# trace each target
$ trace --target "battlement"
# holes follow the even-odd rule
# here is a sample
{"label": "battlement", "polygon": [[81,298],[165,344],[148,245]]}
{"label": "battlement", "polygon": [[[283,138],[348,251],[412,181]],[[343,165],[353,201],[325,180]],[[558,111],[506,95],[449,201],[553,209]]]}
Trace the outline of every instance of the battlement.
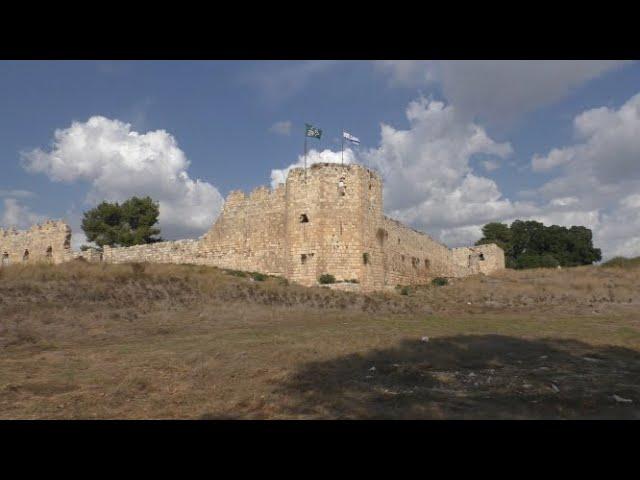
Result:
{"label": "battlement", "polygon": [[88,260],[115,263],[129,262],[190,263],[279,275],[304,285],[315,285],[320,275],[328,273],[340,281],[358,281],[353,284],[365,291],[410,284],[424,284],[437,276],[456,277],[479,273],[489,274],[504,267],[504,253],[495,244],[451,249],[422,232],[410,228],[383,214],[382,179],[377,172],[358,164],[316,163],[307,168],[294,168],[289,171],[285,183],[271,189],[265,186],[258,187],[248,194],[238,190],[229,193],[220,215],[209,231],[199,240],[187,240],[121,248],[105,247],[103,255],[74,253],[70,250],[71,229],[63,222],[47,222],[25,231],[0,230],[0,254],[5,255],[6,263],[29,261],[48,261],[57,263],[81,256]]}

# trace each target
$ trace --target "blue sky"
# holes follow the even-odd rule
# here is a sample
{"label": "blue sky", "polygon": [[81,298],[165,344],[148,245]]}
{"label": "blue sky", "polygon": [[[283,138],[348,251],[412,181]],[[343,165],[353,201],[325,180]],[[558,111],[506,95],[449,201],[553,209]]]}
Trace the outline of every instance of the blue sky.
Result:
{"label": "blue sky", "polygon": [[589,225],[606,256],[640,254],[640,99],[640,64],[632,62],[595,62],[297,61],[123,61],[72,61],[22,62],[0,61],[0,225],[22,228],[48,217],[65,219],[72,224],[76,246],[84,240],[78,227],[82,212],[101,200],[121,200],[131,195],[149,194],[160,201],[162,234],[169,239],[201,235],[215,218],[228,191],[235,189],[249,190],[285,177],[287,168],[300,162],[305,121],[324,129],[321,142],[309,141],[311,162],[339,159],[341,127],[359,137],[363,144],[346,158],[378,168],[385,180],[385,211],[453,246],[473,242],[486,221],[510,221],[516,218],[535,218],[549,223]]}

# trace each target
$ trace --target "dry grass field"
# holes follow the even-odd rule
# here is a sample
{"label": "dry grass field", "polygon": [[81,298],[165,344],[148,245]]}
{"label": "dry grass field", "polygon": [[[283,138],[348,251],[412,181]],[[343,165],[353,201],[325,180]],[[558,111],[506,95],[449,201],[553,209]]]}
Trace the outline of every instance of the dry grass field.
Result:
{"label": "dry grass field", "polygon": [[303,288],[274,277],[261,282],[210,267],[147,265],[98,265],[77,262],[58,266],[13,266],[0,270],[0,419],[172,418],[207,419],[331,419],[335,418],[398,419],[640,418],[640,268],[586,267],[558,270],[506,271],[496,276],[461,279],[447,285],[408,289],[408,296],[393,292],[362,295],[319,288]]}

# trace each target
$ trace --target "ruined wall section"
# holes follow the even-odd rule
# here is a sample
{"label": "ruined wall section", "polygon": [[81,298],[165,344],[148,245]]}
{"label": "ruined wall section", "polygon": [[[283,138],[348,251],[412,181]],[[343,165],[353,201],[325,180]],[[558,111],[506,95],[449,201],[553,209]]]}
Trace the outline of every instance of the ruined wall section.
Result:
{"label": "ruined wall section", "polygon": [[381,233],[377,233],[379,237],[383,238],[383,250],[385,261],[384,281],[385,285],[425,284],[435,277],[452,277],[462,275],[462,269],[452,263],[452,251],[444,245],[436,241],[428,235],[405,226],[399,222],[384,216],[380,225]]}
{"label": "ruined wall section", "polygon": [[220,215],[211,229],[205,234],[197,248],[196,263],[218,266],[224,268],[262,272],[267,274],[282,275],[286,272],[285,249],[286,244],[285,225],[285,186],[279,186],[274,190],[264,187],[259,187],[247,196],[243,192],[235,191],[228,195]]}
{"label": "ruined wall section", "polygon": [[481,273],[486,275],[505,268],[505,262],[504,251],[495,244],[487,244],[470,247],[462,247],[452,249],[452,259],[454,264],[463,269],[463,274],[468,275]]}
{"label": "ruined wall section", "polygon": [[73,255],[71,248],[71,229],[64,221],[48,221],[43,224],[34,225],[28,230],[20,231],[13,229],[5,230],[0,228],[0,265],[4,265],[23,263],[33,263],[44,262],[57,264],[72,259]]}

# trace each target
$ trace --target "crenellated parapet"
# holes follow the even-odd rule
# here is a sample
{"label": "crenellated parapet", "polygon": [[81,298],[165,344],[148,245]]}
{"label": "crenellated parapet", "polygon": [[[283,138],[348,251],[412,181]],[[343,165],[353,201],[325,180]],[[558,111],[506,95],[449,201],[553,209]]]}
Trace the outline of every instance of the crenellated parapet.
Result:
{"label": "crenellated parapet", "polygon": [[129,263],[133,262],[198,264],[278,275],[304,285],[316,285],[321,274],[331,274],[339,281],[349,282],[364,291],[392,288],[397,285],[426,284],[436,277],[459,277],[475,274],[488,274],[504,268],[504,252],[494,244],[451,249],[426,234],[385,216],[383,212],[382,179],[378,173],[361,165],[353,164],[318,163],[306,168],[294,168],[289,171],[286,182],[272,189],[264,186],[256,188],[248,194],[238,190],[229,193],[219,216],[209,231],[198,240],[180,240],[118,248],[104,247],[103,251],[71,252],[71,229],[65,222],[49,221],[22,231],[0,228],[0,252],[4,264],[42,261],[59,263],[81,257],[88,261],[101,261],[111,263]]}

